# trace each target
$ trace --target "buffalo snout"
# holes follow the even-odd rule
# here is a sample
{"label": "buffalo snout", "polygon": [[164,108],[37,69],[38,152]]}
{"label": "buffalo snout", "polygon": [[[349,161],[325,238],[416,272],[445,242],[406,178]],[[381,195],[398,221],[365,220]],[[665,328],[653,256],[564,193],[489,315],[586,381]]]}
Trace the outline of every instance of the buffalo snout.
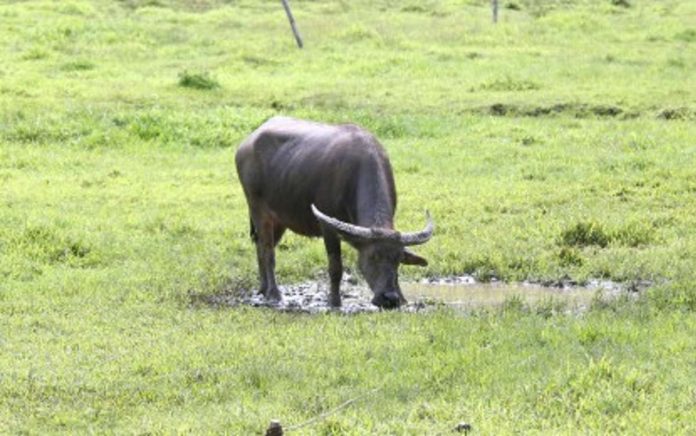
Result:
{"label": "buffalo snout", "polygon": [[377,306],[383,309],[395,309],[400,307],[401,301],[400,295],[394,291],[390,291],[377,295],[372,299],[372,303]]}

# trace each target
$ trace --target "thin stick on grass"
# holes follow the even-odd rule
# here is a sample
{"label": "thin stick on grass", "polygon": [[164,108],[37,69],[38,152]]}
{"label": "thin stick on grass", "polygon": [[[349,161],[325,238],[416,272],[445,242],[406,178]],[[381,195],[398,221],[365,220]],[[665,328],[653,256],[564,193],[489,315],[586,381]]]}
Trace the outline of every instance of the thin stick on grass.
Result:
{"label": "thin stick on grass", "polygon": [[300,35],[298,30],[293,16],[289,5],[288,0],[281,0],[286,13],[293,33],[298,46],[301,50],[303,47],[303,42]]}
{"label": "thin stick on grass", "polygon": [[285,429],[286,432],[291,431],[297,430],[303,427],[309,426],[330,416],[346,408],[355,402],[377,392],[382,389],[381,386],[380,388],[376,388],[361,395],[346,401],[335,408],[329,411],[323,413],[309,420],[299,424],[291,426]]}

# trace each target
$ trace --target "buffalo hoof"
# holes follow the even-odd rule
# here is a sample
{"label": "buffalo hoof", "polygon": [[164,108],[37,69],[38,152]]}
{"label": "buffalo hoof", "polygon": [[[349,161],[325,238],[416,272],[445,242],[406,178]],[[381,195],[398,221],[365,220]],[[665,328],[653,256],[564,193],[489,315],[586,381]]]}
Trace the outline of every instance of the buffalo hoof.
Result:
{"label": "buffalo hoof", "polygon": [[342,304],[340,294],[336,294],[330,293],[328,297],[328,303],[331,308],[340,308]]}
{"label": "buffalo hoof", "polygon": [[268,289],[263,292],[264,298],[268,301],[273,303],[277,303],[281,301],[282,297],[278,289],[276,288],[270,288],[272,289]]}
{"label": "buffalo hoof", "polygon": [[375,296],[372,300],[372,304],[383,309],[391,310],[399,308],[401,303],[401,298],[397,292],[388,292]]}

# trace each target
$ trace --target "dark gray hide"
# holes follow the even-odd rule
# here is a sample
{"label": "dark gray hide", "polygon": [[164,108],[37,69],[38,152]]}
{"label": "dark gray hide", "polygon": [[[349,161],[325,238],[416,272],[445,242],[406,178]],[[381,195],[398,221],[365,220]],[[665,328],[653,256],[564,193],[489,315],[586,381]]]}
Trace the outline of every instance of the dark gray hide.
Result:
{"label": "dark gray hide", "polygon": [[279,301],[281,297],[274,276],[275,260],[274,248],[287,228],[304,236],[323,237],[328,257],[331,288],[329,303],[336,308],[341,304],[339,288],[342,272],[340,238],[356,248],[359,254],[358,266],[374,294],[373,304],[385,308],[395,308],[406,302],[398,283],[398,263],[426,266],[428,261],[407,250],[405,246],[425,243],[432,236],[433,226],[429,216],[426,228],[422,232],[402,234],[392,229],[397,200],[392,170],[384,149],[370,133],[354,125],[329,125],[283,117],[274,117],[255,130],[240,146],[236,155],[237,170],[249,207],[252,238],[256,244],[260,278],[260,291],[269,299]]}

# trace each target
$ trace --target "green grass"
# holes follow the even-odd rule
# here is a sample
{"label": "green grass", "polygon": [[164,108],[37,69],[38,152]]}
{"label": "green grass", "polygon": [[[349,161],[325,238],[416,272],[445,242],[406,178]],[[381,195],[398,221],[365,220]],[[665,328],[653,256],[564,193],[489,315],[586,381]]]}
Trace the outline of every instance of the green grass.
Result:
{"label": "green grass", "polygon": [[185,71],[179,75],[179,86],[202,90],[209,90],[221,87],[220,86],[219,83],[207,73],[190,73]]}
{"label": "green grass", "polygon": [[[583,433],[689,434],[695,432],[696,322],[696,176],[696,75],[695,6],[689,1],[512,1],[504,3],[499,25],[491,25],[488,1],[294,1],[292,5],[307,48],[296,50],[281,4],[251,0],[74,1],[7,1],[0,6],[0,152],[0,432],[27,434],[66,433],[260,433],[274,417],[287,426],[297,425],[358,397],[354,404],[297,431],[308,434],[447,434],[460,422],[470,422],[476,434]],[[246,205],[234,171],[234,148],[257,124],[278,113],[332,122],[355,121],[377,134],[392,157],[399,195],[398,227],[407,230],[421,229],[427,207],[437,223],[435,239],[417,250],[431,261],[427,270],[402,268],[403,280],[462,273],[510,281],[608,278],[617,281],[649,280],[656,284],[637,301],[597,302],[587,314],[564,315],[512,299],[500,308],[463,314],[443,309],[430,314],[382,313],[347,317],[291,315],[253,309],[212,309],[194,297],[255,284],[255,258],[248,236]],[[321,242],[288,235],[278,249],[278,272],[281,283],[301,282],[324,272],[326,261]],[[356,256],[346,249],[349,265]]]}

